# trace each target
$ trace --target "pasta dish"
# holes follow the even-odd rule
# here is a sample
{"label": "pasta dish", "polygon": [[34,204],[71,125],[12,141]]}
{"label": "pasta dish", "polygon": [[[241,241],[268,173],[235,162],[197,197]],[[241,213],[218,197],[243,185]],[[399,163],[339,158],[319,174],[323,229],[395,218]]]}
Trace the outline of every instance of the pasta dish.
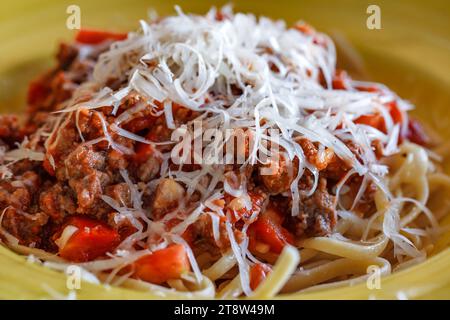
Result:
{"label": "pasta dish", "polygon": [[382,84],[356,80],[336,66],[336,52],[332,40],[303,21],[289,27],[283,22],[234,12],[226,7],[218,11],[213,9],[204,16],[186,14],[177,7],[178,15],[141,21],[138,31],[126,33],[81,29],[72,43],[60,43],[55,67],[30,83],[25,117],[0,114],[0,239],[3,245],[22,255],[30,255],[46,267],[63,271],[69,266],[80,266],[86,281],[155,292],[163,298],[272,298],[278,294],[353,284],[367,279],[371,267],[386,275],[424,261],[433,251],[436,238],[442,231],[438,223],[449,211],[439,193],[450,181],[442,171],[437,139],[408,113],[414,107]]}

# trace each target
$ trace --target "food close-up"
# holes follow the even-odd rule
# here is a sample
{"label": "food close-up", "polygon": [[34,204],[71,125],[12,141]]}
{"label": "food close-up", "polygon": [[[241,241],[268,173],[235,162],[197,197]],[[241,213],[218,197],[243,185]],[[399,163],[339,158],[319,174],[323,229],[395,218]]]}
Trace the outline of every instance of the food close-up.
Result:
{"label": "food close-up", "polygon": [[[64,35],[34,39],[45,47],[45,63],[22,67],[24,52],[10,59],[20,66],[13,72],[13,62],[0,64],[0,183],[0,298],[7,299],[300,299],[400,299],[405,298],[450,299],[450,215],[449,138],[448,45],[426,51],[427,35],[408,51],[392,44],[408,25],[405,21],[396,29],[388,23],[373,31],[396,7],[382,3],[374,8],[356,1],[347,10],[359,23],[347,33],[339,29],[339,19],[331,21],[312,4],[298,4],[311,10],[289,12],[287,3],[273,12],[270,5],[205,3],[200,7],[174,3],[165,5],[142,1],[138,20],[131,12],[126,23],[114,24],[121,9],[101,16],[111,23],[95,23],[96,12],[86,4],[88,22],[84,22],[83,4],[50,14],[52,8],[66,9],[67,5],[55,4],[44,14],[62,16]],[[356,39],[357,27],[376,39],[360,50]],[[67,286],[68,270],[79,270],[81,289]],[[449,39],[436,22],[435,42],[448,43]],[[378,48],[377,39],[391,44],[390,50],[370,51],[370,44]],[[15,93],[6,84],[18,77],[22,87]],[[12,39],[1,50],[12,57],[15,44]],[[426,60],[422,69],[412,63],[420,59]],[[11,22],[0,17],[0,28]],[[69,28],[80,17],[80,27]]]}

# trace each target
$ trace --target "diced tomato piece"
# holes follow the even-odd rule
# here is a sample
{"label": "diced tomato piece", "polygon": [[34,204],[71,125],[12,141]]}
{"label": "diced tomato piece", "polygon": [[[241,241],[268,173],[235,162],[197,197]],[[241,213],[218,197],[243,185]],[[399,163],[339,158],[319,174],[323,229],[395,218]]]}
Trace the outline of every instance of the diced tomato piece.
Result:
{"label": "diced tomato piece", "polygon": [[260,214],[258,220],[251,224],[249,228],[250,240],[251,242],[250,246],[253,247],[255,246],[255,241],[259,241],[269,245],[271,251],[275,253],[280,253],[286,244],[293,244],[294,238],[292,234],[286,229],[281,225],[283,220],[282,216],[273,208],[268,207],[264,213]]}
{"label": "diced tomato piece", "polygon": [[253,265],[250,269],[250,286],[252,290],[254,290],[262,283],[272,270],[271,269],[267,264],[259,263]]}
{"label": "diced tomato piece", "polygon": [[[150,115],[149,116],[137,118],[124,125],[124,129],[134,133],[146,129],[151,129],[156,121],[160,116]],[[145,143],[137,143],[135,150],[134,160],[138,163],[144,163],[155,151],[153,146]],[[151,131],[149,131],[145,138],[150,141],[158,141],[158,139],[155,139],[154,133]],[[161,106],[157,101],[158,107]],[[157,110],[154,111],[157,112]]]}
{"label": "diced tomato piece", "polygon": [[77,216],[69,219],[57,236],[60,237],[66,227],[71,226],[78,228],[69,238],[62,248],[59,248],[59,255],[67,260],[77,262],[84,262],[92,260],[114,250],[120,242],[120,236],[117,231],[116,231],[103,222],[90,218]]}
{"label": "diced tomato piece", "polygon": [[354,122],[357,124],[362,124],[370,126],[379,130],[383,132],[386,132],[386,127],[384,119],[380,114],[371,114],[369,115],[363,115],[357,118]]}
{"label": "diced tomato piece", "polygon": [[[366,115],[363,115],[357,118],[354,122],[358,124],[364,124],[375,128],[385,133],[387,132],[386,124],[384,119],[381,114],[370,114]],[[394,124],[401,124],[403,121],[403,115],[398,106],[396,101],[391,101],[385,105],[388,110]]]}
{"label": "diced tomato piece", "polygon": [[[134,160],[138,163],[143,163],[151,156],[155,153],[155,147],[149,144],[145,143],[138,142],[136,145],[135,150]],[[159,142],[160,138],[156,132],[150,130],[144,138],[149,141]],[[147,119],[146,124],[141,130],[147,128],[151,128],[153,124],[157,118],[151,116]],[[136,131],[130,130],[127,127],[126,129],[130,131],[134,132]]]}
{"label": "diced tomato piece", "polygon": [[160,284],[172,279],[178,279],[185,272],[190,271],[190,263],[184,246],[180,244],[173,244],[164,249],[158,250],[137,260],[133,265],[135,270],[133,277],[156,284]]}
{"label": "diced tomato piece", "polygon": [[80,43],[87,44],[95,45],[107,40],[123,40],[127,38],[127,33],[118,33],[106,31],[90,29],[82,29],[76,34],[75,40]]}
{"label": "diced tomato piece", "polygon": [[422,146],[426,146],[430,143],[430,139],[426,133],[425,132],[420,122],[414,119],[409,119],[408,125],[408,129],[406,135],[406,139],[407,139],[412,142]]}
{"label": "diced tomato piece", "polygon": [[356,90],[361,91],[373,93],[378,93],[382,91],[377,87],[375,86],[366,86],[368,87],[360,86],[356,86],[355,89],[358,89]]}
{"label": "diced tomato piece", "polygon": [[403,122],[403,116],[398,106],[396,101],[393,101],[386,104],[386,105],[388,109],[394,123],[394,124],[398,124]]}
{"label": "diced tomato piece", "polygon": [[121,241],[125,240],[125,239],[138,231],[139,230],[135,227],[131,225],[123,225],[118,228],[118,231]]}

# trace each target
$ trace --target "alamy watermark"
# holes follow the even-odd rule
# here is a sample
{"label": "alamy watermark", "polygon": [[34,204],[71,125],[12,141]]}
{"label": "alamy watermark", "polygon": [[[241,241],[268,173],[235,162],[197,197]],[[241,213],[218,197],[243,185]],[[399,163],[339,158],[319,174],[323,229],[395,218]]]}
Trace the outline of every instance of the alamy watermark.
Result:
{"label": "alamy watermark", "polygon": [[74,265],[70,265],[66,268],[65,272],[66,276],[66,285],[67,289],[72,290],[77,290],[81,289],[82,269],[81,267]]}
{"label": "alamy watermark", "polygon": [[381,289],[381,270],[379,266],[375,265],[369,265],[366,271],[369,276],[368,277],[366,281],[366,285],[369,290],[377,290]]}
{"label": "alamy watermark", "polygon": [[69,15],[66,20],[66,27],[70,30],[77,30],[81,29],[81,8],[77,5],[72,5],[74,4],[70,5],[66,8],[66,13]]}
{"label": "alamy watermark", "polygon": [[369,5],[367,8],[366,13],[369,15],[366,21],[366,25],[369,30],[379,30],[382,28],[381,25],[381,8],[377,5]]}

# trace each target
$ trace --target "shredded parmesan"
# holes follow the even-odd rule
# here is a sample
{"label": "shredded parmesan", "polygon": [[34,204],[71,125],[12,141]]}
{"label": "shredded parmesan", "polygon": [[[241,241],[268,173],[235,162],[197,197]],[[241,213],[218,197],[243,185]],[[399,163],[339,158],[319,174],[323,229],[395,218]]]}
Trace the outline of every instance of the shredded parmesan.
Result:
{"label": "shredded parmesan", "polygon": [[64,248],[69,239],[79,230],[77,227],[71,225],[67,225],[69,226],[65,227],[60,237],[56,240],[55,241],[56,245],[61,249]]}

